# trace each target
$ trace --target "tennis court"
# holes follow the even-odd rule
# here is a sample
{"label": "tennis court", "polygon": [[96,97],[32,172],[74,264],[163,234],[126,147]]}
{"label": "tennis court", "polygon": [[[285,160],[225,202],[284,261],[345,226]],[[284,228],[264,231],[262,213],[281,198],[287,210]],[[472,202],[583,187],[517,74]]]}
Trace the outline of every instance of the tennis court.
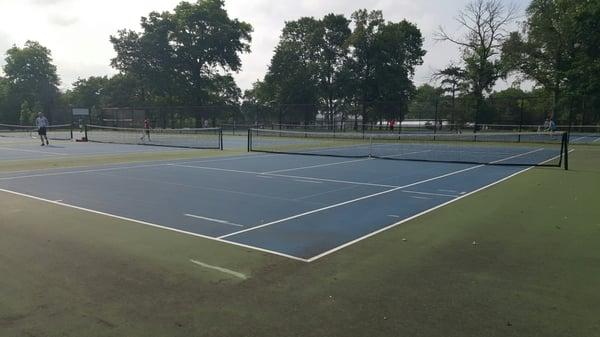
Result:
{"label": "tennis court", "polygon": [[140,130],[107,128],[95,130],[89,134],[91,138],[89,142],[79,142],[73,141],[87,136],[85,132],[69,125],[50,129],[48,133],[51,145],[41,147],[36,132],[29,127],[12,126],[10,127],[0,124],[0,158],[13,161],[22,160],[55,159],[74,160],[88,156],[119,155],[185,151],[189,149],[206,149],[219,150],[223,147],[229,149],[246,149],[246,140],[242,137],[221,137],[220,133],[213,130],[198,132],[187,130],[175,130],[173,134],[160,133],[160,130],[152,130],[152,139],[139,139],[145,134]]}
{"label": "tennis court", "polygon": [[[312,156],[277,153],[266,153],[193,160],[179,160],[65,169],[57,169],[0,174],[0,189],[5,192],[36,198],[64,206],[76,208],[240,246],[247,247],[307,262],[314,261],[347,246],[523,172],[534,164],[555,163],[561,155],[560,148],[546,152],[547,144],[532,150],[526,146],[498,145],[497,139],[493,144],[498,151],[491,157],[483,157],[480,163],[445,162],[421,160],[381,160],[371,156],[348,158],[333,156]],[[433,153],[430,147],[420,151],[417,144],[411,143],[409,153]],[[114,148],[115,144],[89,144],[78,145]],[[290,152],[289,137],[283,147]],[[298,150],[297,139],[292,142],[294,150]],[[353,144],[352,149],[362,148]]]}

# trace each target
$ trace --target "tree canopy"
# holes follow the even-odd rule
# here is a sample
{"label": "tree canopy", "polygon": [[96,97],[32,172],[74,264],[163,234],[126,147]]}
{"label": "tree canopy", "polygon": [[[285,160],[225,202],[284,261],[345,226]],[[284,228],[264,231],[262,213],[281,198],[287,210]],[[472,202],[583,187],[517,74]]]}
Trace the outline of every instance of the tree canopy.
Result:
{"label": "tree canopy", "polygon": [[[6,95],[5,102],[6,108],[14,111],[24,112],[18,115],[7,116],[8,121],[13,122],[31,123],[34,112],[42,111],[48,113],[55,102],[59,93],[58,86],[60,83],[56,67],[52,62],[51,51],[36,41],[27,41],[22,48],[15,45],[6,52],[5,64],[3,68],[5,76],[3,87]],[[28,109],[20,109],[25,106]]]}
{"label": "tree canopy", "polygon": [[[476,112],[479,112],[483,99],[483,94],[491,91],[497,80],[506,76],[506,70],[500,58],[502,44],[505,40],[508,26],[515,19],[516,8],[512,6],[506,7],[501,0],[475,0],[467,4],[464,10],[461,10],[455,19],[464,32],[462,37],[456,37],[448,33],[445,28],[440,27],[437,38],[442,41],[447,41],[459,47],[462,52],[462,59],[464,70],[464,79],[477,103]],[[477,114],[474,120],[477,124]]]}
{"label": "tree canopy", "polygon": [[[59,90],[60,80],[49,49],[34,40],[8,49],[0,78],[0,122],[30,124],[36,111],[45,111],[52,120],[62,110],[61,122],[68,122],[70,107],[87,107],[93,110],[129,107],[134,108],[175,107],[150,116],[164,121],[163,125],[198,125],[210,109],[212,120],[230,123],[241,117],[247,123],[272,122],[306,124],[321,121],[330,125],[343,124],[352,118],[365,124],[435,115],[454,124],[521,122],[538,123],[550,115],[562,123],[600,124],[600,61],[600,2],[584,0],[531,0],[525,11],[519,31],[508,31],[517,16],[516,9],[501,0],[473,0],[454,18],[460,29],[456,35],[441,26],[436,37],[459,48],[462,57],[457,61],[448,59],[448,65],[433,72],[431,86],[420,83],[418,89],[413,82],[415,71],[424,61],[423,37],[418,27],[407,20],[387,21],[382,11],[361,9],[354,11],[350,17],[334,13],[318,17],[302,17],[285,22],[264,77],[242,94],[233,76],[242,69],[242,55],[250,52],[252,27],[249,23],[229,17],[223,0],[196,0],[180,3],[170,11],[152,12],[140,19],[140,29],[128,28],[117,31],[109,38],[117,55],[109,62],[119,74],[78,78],[65,93]],[[513,79],[512,87],[495,93],[499,79]],[[531,90],[518,90],[518,86],[529,81],[535,84]],[[523,110],[531,116],[519,115]],[[182,107],[201,107],[194,110]]]}
{"label": "tree canopy", "polygon": [[142,101],[164,100],[170,103],[191,104],[208,104],[220,101],[238,100],[241,94],[231,76],[231,72],[238,72],[241,68],[240,54],[250,52],[250,45],[252,28],[250,24],[229,17],[222,0],[202,0],[194,3],[182,2],[171,12],[153,12],[141,19],[142,32],[123,29],[109,39],[118,55],[110,62],[115,68],[138,79],[143,84]]}
{"label": "tree canopy", "polygon": [[[320,19],[307,17],[294,21],[286,22],[267,73],[261,86],[269,101],[276,104],[291,105],[303,104],[306,108],[294,110],[300,112],[301,116],[291,117],[295,121],[309,122],[313,120],[319,107],[326,112],[331,123],[340,106],[356,103],[372,102],[389,103],[373,105],[368,110],[365,103],[362,115],[366,120],[370,114],[378,118],[392,118],[400,119],[405,112],[409,99],[414,90],[412,79],[416,66],[420,65],[425,52],[422,48],[422,35],[415,25],[406,21],[386,23],[380,11],[357,10],[352,16],[352,21],[341,15],[330,14]],[[354,30],[350,30],[350,23],[354,24]]]}

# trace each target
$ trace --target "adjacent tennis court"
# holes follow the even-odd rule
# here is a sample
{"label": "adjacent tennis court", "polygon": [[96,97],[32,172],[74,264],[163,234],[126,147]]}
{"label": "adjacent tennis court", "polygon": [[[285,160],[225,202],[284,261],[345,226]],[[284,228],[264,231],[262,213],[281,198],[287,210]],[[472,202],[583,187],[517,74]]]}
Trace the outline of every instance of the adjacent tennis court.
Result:
{"label": "adjacent tennis court", "polygon": [[[283,154],[254,154],[205,159],[152,162],[0,174],[0,188],[5,192],[22,195],[110,216],[268,252],[299,260],[310,262],[385,230],[523,172],[535,164],[551,163],[560,165],[565,148],[561,149],[561,142],[552,142],[556,149],[548,150],[548,143],[534,148],[518,144],[498,147],[499,138],[491,143],[498,150],[490,158],[488,153],[480,157],[482,164],[470,159],[464,163],[453,159],[445,162],[422,160],[428,158],[409,158],[405,160],[380,160],[368,154],[359,157]],[[412,140],[403,154],[432,154],[431,144],[416,144]],[[297,138],[291,144],[288,136],[283,143],[286,151],[298,150]],[[477,149],[460,147],[463,155],[484,151],[477,145]],[[360,149],[362,145],[350,144],[342,142],[343,149]],[[105,146],[112,149],[116,144],[90,144],[82,146]],[[448,151],[448,138],[441,145]],[[329,139],[326,143],[329,152],[332,144]],[[373,140],[368,147],[373,151]],[[272,134],[268,144],[273,145]]]}

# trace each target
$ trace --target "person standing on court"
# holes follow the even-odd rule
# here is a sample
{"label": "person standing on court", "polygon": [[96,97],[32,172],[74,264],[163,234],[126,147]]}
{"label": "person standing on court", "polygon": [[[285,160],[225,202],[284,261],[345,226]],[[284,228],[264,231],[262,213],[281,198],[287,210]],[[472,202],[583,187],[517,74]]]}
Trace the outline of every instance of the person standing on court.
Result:
{"label": "person standing on court", "polygon": [[142,136],[141,139],[143,141],[147,135],[148,141],[151,141],[150,136],[150,123],[148,118],[145,118],[144,123],[144,131]]}
{"label": "person standing on court", "polygon": [[[47,129],[49,125],[49,123],[47,119],[43,114],[42,112],[39,112],[37,117],[35,121],[38,134],[40,138],[41,142],[41,146],[48,145],[49,145],[49,142],[47,136]],[[44,142],[45,139],[45,144]]]}

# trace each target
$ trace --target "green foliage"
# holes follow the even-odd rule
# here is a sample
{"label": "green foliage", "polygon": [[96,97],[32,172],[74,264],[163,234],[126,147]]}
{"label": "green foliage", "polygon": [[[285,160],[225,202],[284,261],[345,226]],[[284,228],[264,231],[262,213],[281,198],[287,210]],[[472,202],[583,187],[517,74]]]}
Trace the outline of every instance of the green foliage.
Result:
{"label": "green foliage", "polygon": [[35,117],[37,108],[36,108],[31,104],[27,101],[23,101],[20,108],[19,115],[19,124],[22,125],[32,125],[32,123]]}
{"label": "green foliage", "polygon": [[5,97],[4,104],[4,114],[7,121],[17,122],[16,120],[27,122],[31,121],[28,114],[32,111],[27,110],[18,116],[16,114],[20,111],[22,111],[21,107],[25,105],[29,109],[38,109],[48,114],[55,102],[59,93],[58,89],[59,81],[55,66],[52,63],[51,53],[49,49],[34,41],[27,41],[23,48],[15,46],[6,51],[5,64],[3,68],[5,76],[4,84],[2,85]]}
{"label": "green foliage", "polygon": [[121,107],[142,106],[144,102],[142,84],[138,79],[131,75],[125,74],[118,74],[109,79],[102,91],[102,96],[101,101],[103,106],[108,107]]}
{"label": "green foliage", "polygon": [[7,114],[8,109],[9,93],[9,81],[4,78],[0,76],[0,121],[8,121],[12,118]]}
{"label": "green foliage", "polygon": [[[438,108],[442,100],[443,89],[434,87],[428,84],[424,84],[417,88],[413,97],[410,102],[409,108],[409,112],[406,117],[409,119],[435,119],[436,108]],[[436,116],[440,119],[442,119],[446,116]]]}
{"label": "green foliage", "polygon": [[499,56],[502,44],[506,38],[504,33],[506,28],[515,18],[515,6],[505,7],[501,0],[475,0],[467,4],[464,10],[461,10],[456,18],[457,22],[464,31],[464,35],[459,38],[453,37],[442,28],[439,28],[438,39],[442,41],[448,41],[461,48],[464,71],[464,81],[468,86],[470,92],[476,100],[476,106],[474,119],[476,123],[484,100],[484,93],[490,93],[498,79],[503,78],[507,75],[507,69]]}
{"label": "green foliage", "polygon": [[306,17],[295,21],[287,22],[282,32],[281,38],[273,57],[261,91],[266,102],[289,105],[281,114],[285,114],[287,122],[309,122],[315,119],[317,111],[316,106],[324,105],[332,119],[343,97],[343,90],[339,80],[348,51],[347,39],[350,35],[349,21],[341,15],[329,14],[321,20]]}
{"label": "green foliage", "polygon": [[142,32],[138,33],[130,30],[120,30],[116,36],[111,36],[111,41],[117,54],[110,64],[117,69],[137,79],[142,85],[140,92],[142,101],[164,101],[168,103],[207,104],[217,101],[228,101],[237,100],[241,94],[232,80],[230,72],[240,70],[241,66],[240,53],[250,52],[250,46],[252,27],[247,23],[229,18],[222,0],[201,0],[194,3],[182,2],[171,12],[153,13],[141,20]]}
{"label": "green foliage", "polygon": [[73,88],[65,94],[69,97],[69,103],[74,106],[79,107],[93,108],[101,106],[101,101],[104,91],[108,84],[109,80],[106,76],[102,77],[95,77],[93,76],[86,79],[79,79],[73,84]]}
{"label": "green foliage", "polygon": [[573,0],[533,0],[527,9],[527,20],[525,24],[525,35],[513,32],[503,46],[503,56],[512,69],[520,71],[526,78],[535,81],[554,94],[557,101],[561,92],[566,88],[567,82],[566,72],[572,65],[572,59],[574,44],[572,25],[573,15],[572,16]]}
{"label": "green foliage", "polygon": [[381,11],[375,11],[369,12],[365,9],[356,11],[351,15],[354,22],[355,28],[349,40],[349,42],[353,49],[351,58],[349,61],[349,67],[353,76],[352,80],[356,82],[355,86],[356,92],[355,97],[363,102],[372,101],[377,96],[376,89],[375,73],[376,57],[374,53],[376,46],[376,38],[385,22]]}
{"label": "green foliage", "polygon": [[375,41],[373,53],[376,58],[375,68],[376,100],[386,102],[395,102],[389,106],[383,112],[386,119],[401,119],[406,112],[408,103],[415,89],[411,79],[414,74],[415,67],[422,64],[422,57],[426,54],[422,47],[422,35],[416,26],[404,20],[398,23],[388,23],[383,26]]}
{"label": "green foliage", "polygon": [[318,64],[319,70],[319,89],[322,93],[321,97],[321,101],[325,103],[326,108],[329,118],[329,122],[333,123],[337,110],[344,102],[348,98],[345,94],[346,87],[344,83],[348,74],[344,67],[349,53],[348,40],[351,34],[351,30],[349,26],[350,21],[342,15],[328,14],[323,18],[321,22],[323,30],[321,42],[321,60]]}
{"label": "green foliage", "polygon": [[319,22],[312,18],[302,18],[297,21],[287,22],[283,30],[280,42],[275,50],[268,73],[265,77],[266,87],[271,90],[271,99],[281,104],[316,104],[318,100],[318,64],[319,38],[322,32]]}
{"label": "green foliage", "polygon": [[[552,95],[553,103],[552,112],[555,118],[562,118],[560,109],[561,105],[571,104],[567,96],[588,96],[596,104],[600,99],[600,46],[600,39],[597,31],[600,24],[600,4],[596,1],[574,0],[533,0],[527,9],[527,18],[523,33],[513,32],[503,46],[503,57],[513,70],[534,81]],[[586,109],[593,109],[594,120],[600,121],[600,110],[593,104]]]}
{"label": "green foliage", "polygon": [[[416,66],[421,64],[425,52],[422,48],[422,35],[416,26],[406,21],[397,23],[385,22],[381,11],[358,10],[351,16],[355,27],[353,31],[349,28],[350,21],[342,15],[329,14],[319,20],[307,17],[286,23],[265,79],[261,86],[261,92],[267,96],[266,102],[297,106],[284,112],[287,120],[309,122],[314,119],[318,107],[324,112],[330,123],[346,109],[351,110],[352,102],[360,104],[363,108],[361,113],[366,120],[371,117],[380,119],[389,118],[401,119],[407,109],[408,101],[414,90],[412,78]],[[250,91],[251,96],[258,92]]]}

